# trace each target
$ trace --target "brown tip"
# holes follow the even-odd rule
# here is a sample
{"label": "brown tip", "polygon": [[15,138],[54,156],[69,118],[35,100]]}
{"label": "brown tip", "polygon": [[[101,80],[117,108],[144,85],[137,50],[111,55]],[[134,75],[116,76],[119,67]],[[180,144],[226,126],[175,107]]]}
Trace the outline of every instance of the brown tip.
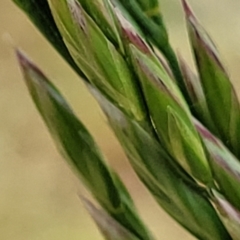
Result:
{"label": "brown tip", "polygon": [[17,48],[16,51],[16,55],[21,68],[24,74],[30,70],[34,72],[43,79],[45,79],[45,77],[41,70],[28,58],[24,52]]}
{"label": "brown tip", "polygon": [[25,67],[24,68],[28,66],[30,62],[30,61],[27,57],[21,50],[17,48],[16,50],[15,50],[18,61],[20,63],[21,67]]}
{"label": "brown tip", "polygon": [[150,53],[149,47],[147,45],[139,35],[135,32],[130,29],[123,28],[122,31],[123,29],[123,34],[124,34],[126,39],[140,50],[144,53],[148,54],[149,53]]}
{"label": "brown tip", "polygon": [[182,3],[184,11],[186,15],[186,17],[190,18],[188,17],[194,17],[194,15],[191,9],[186,0],[182,0]]}
{"label": "brown tip", "polygon": [[120,11],[116,8],[115,10],[116,16],[118,20],[124,39],[128,41],[127,42],[132,44],[136,47],[143,52],[147,54],[150,53],[150,50],[148,45],[147,44],[138,33],[131,23],[124,17]]}

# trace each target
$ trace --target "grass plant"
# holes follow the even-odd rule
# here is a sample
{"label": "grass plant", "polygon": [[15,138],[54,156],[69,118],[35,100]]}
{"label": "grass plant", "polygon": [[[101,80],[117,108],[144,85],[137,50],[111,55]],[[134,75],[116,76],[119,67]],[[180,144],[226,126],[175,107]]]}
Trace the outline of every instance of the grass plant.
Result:
{"label": "grass plant", "polygon": [[[195,60],[196,72],[191,70],[186,61],[177,56],[169,41],[168,33],[160,8],[159,0],[13,0],[27,15],[39,30],[73,69],[95,98],[106,116],[109,124],[123,148],[135,172],[161,207],[183,227],[198,239],[209,240],[240,240],[240,106],[236,93],[214,44],[193,13],[186,1],[182,1],[192,53]],[[29,92],[35,104],[58,148],[95,199],[99,206],[82,197],[82,202],[107,240],[151,240],[155,239],[141,219],[128,191],[117,174],[108,164],[91,135],[81,122],[58,90],[38,67],[21,51],[17,50],[16,54]]]}

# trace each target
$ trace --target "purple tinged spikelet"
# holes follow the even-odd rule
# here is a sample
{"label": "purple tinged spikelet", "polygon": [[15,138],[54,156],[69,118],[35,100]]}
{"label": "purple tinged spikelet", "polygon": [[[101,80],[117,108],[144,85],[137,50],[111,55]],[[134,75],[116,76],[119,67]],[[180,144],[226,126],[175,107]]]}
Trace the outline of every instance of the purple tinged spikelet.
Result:
{"label": "purple tinged spikelet", "polygon": [[220,197],[216,197],[215,199],[215,203],[217,206],[217,207],[221,213],[227,216],[229,216],[239,223],[240,225],[240,212],[234,207],[226,200]]}
{"label": "purple tinged spikelet", "polygon": [[177,96],[173,94],[173,93],[159,77],[155,74],[149,68],[144,62],[143,60],[138,57],[136,57],[136,62],[141,70],[145,73],[148,78],[149,81],[153,81],[151,82],[161,91],[165,94],[169,96],[172,99],[181,107],[181,102],[177,97]]}
{"label": "purple tinged spikelet", "polygon": [[[224,156],[220,153],[228,152],[228,151],[220,141],[209,131],[201,124],[197,121],[195,119],[195,126],[201,136],[205,142],[207,144],[205,144],[210,154],[213,158],[213,160],[223,168],[228,171],[232,174],[236,176],[240,182],[240,172],[239,172],[231,166],[229,161],[225,158],[222,157]],[[211,150],[212,149],[208,147],[208,142],[209,142],[215,146],[215,151]],[[230,153],[229,151],[230,156],[231,154],[234,159],[235,157]]]}
{"label": "purple tinged spikelet", "polygon": [[[182,0],[188,26],[188,30],[193,52],[195,56],[195,60],[201,82],[202,87],[205,97],[210,118],[206,121],[203,121],[207,128],[211,130],[217,137],[221,139],[226,146],[237,156],[240,157],[240,150],[239,146],[240,138],[240,131],[239,127],[240,121],[240,108],[237,96],[227,73],[218,56],[217,50],[214,44],[206,32],[198,22],[187,3],[186,0]],[[221,113],[225,111],[225,115]]]}
{"label": "purple tinged spikelet", "polygon": [[127,42],[132,44],[144,53],[146,54],[150,54],[150,50],[147,44],[143,39],[137,32],[131,24],[121,13],[117,8],[115,8],[115,12],[117,16],[121,29],[124,40],[128,41]]}
{"label": "purple tinged spikelet", "polygon": [[232,238],[232,239],[237,240],[239,240],[240,232],[240,211],[237,209],[220,194],[218,192],[214,191],[213,190],[213,195],[214,195],[213,199],[213,203],[218,212],[219,215],[221,219]]}
{"label": "purple tinged spikelet", "polygon": [[187,3],[186,0],[182,0],[182,4],[184,9],[185,15],[187,19],[189,24],[191,24],[192,29],[194,32],[196,36],[198,41],[208,53],[214,60],[222,70],[222,71],[226,72],[220,60],[219,59],[217,50],[215,45],[208,34],[205,31],[199,23],[197,19],[193,13],[190,7]]}
{"label": "purple tinged spikelet", "polygon": [[212,168],[214,175],[215,179],[223,192],[227,198],[231,200],[231,203],[235,206],[239,208],[240,206],[240,191],[239,187],[240,181],[240,167],[238,159],[223,145],[221,141],[217,138],[196,120],[194,120],[195,126],[203,140],[203,141],[210,156],[209,158],[209,162]]}

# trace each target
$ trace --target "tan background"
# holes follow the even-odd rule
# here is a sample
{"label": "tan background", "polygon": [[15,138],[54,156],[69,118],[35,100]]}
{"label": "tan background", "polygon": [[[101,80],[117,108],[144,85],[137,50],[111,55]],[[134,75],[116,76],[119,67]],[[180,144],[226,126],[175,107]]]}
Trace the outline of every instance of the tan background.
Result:
{"label": "tan background", "polygon": [[[194,239],[183,230],[159,209],[147,192],[138,181],[129,166],[119,146],[106,125],[96,104],[77,77],[35,29],[22,12],[8,0],[0,0],[0,7],[0,239],[5,240],[95,240],[102,239],[95,226],[83,208],[77,196],[79,192],[84,193],[82,186],[56,151],[47,131],[32,103],[25,87],[13,53],[12,46],[19,46],[27,52],[34,60],[57,85],[72,104],[76,112],[89,128],[111,163],[120,173],[129,188],[144,219],[158,238],[162,240],[169,240],[182,239],[189,240]],[[215,40],[235,84],[239,91],[240,59],[240,2],[236,0],[217,0],[197,1],[189,0],[198,16]],[[179,0],[163,1],[162,9],[171,31],[171,39],[177,50],[191,62],[190,53]]]}

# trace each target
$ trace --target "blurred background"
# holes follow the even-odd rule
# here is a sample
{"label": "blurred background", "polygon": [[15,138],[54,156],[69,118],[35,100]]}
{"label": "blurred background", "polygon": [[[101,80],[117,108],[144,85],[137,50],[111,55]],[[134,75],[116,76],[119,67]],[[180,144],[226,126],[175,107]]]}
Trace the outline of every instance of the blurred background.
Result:
{"label": "blurred background", "polygon": [[[160,240],[194,239],[173,221],[160,209],[156,205],[152,198],[137,179],[130,167],[119,145],[110,131],[102,114],[96,103],[79,79],[38,32],[23,13],[10,0],[0,0],[0,7],[0,239],[5,240],[96,240],[103,239],[82,205],[78,197],[78,193],[85,194],[85,190],[68,166],[57,152],[53,143],[28,94],[16,61],[13,50],[13,46],[18,46],[26,52],[58,87],[72,105],[75,111],[91,132],[107,157],[110,163],[119,173],[131,192],[142,217],[156,236]],[[219,0],[197,1],[189,1],[197,16],[213,38],[219,50],[239,95],[240,83],[240,20],[239,16],[240,2],[236,0]],[[169,27],[171,39],[175,49],[192,64],[192,60],[186,33],[180,0],[162,0],[162,11]]]}

